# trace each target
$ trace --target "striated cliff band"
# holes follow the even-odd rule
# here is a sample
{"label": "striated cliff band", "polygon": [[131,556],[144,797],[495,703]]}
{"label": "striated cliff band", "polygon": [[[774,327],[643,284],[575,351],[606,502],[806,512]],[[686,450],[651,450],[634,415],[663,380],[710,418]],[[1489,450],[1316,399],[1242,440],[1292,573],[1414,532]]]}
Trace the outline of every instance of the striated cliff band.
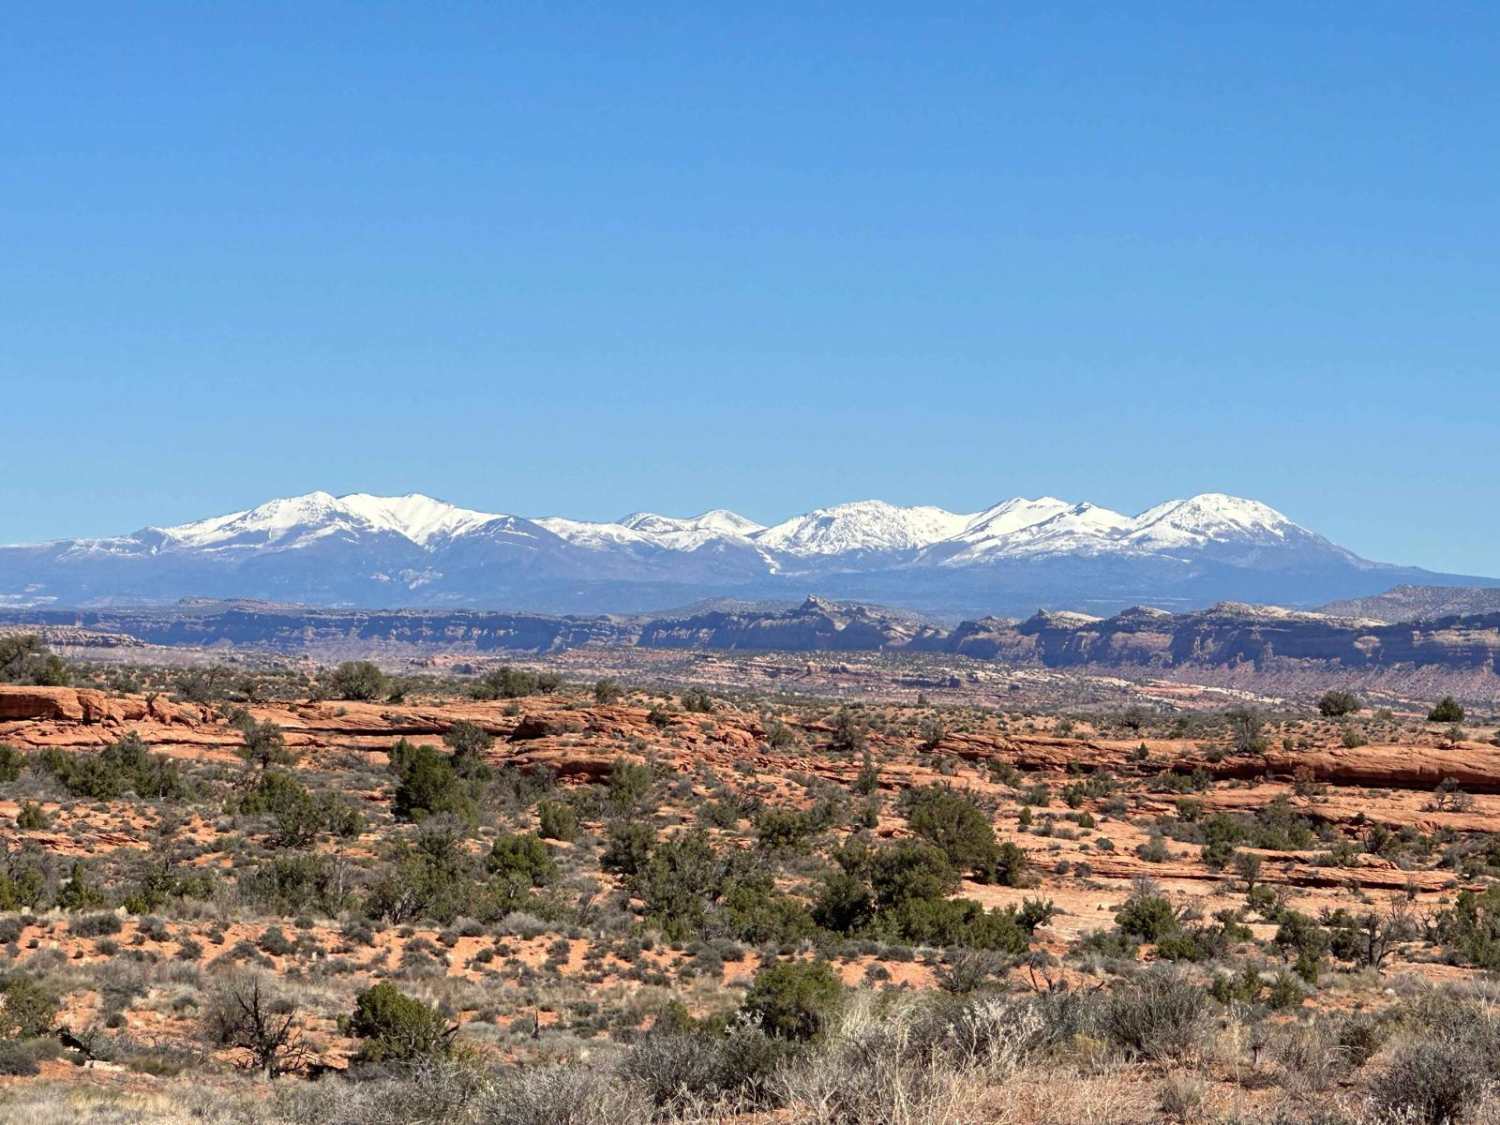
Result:
{"label": "striated cliff band", "polygon": [[0,618],[0,628],[37,630],[74,649],[128,645],[246,648],[313,655],[358,647],[364,651],[545,654],[593,646],[689,650],[811,652],[901,652],[943,654],[1043,667],[1137,670],[1311,667],[1357,671],[1433,669],[1500,678],[1500,612],[1459,615],[1421,621],[1386,622],[1229,603],[1185,614],[1138,607],[1107,618],[1041,611],[1023,622],[989,616],[948,628],[904,611],[811,598],[794,607],[728,605],[655,616],[569,616],[465,610],[336,610],[249,603],[194,602],[161,609],[14,611]]}

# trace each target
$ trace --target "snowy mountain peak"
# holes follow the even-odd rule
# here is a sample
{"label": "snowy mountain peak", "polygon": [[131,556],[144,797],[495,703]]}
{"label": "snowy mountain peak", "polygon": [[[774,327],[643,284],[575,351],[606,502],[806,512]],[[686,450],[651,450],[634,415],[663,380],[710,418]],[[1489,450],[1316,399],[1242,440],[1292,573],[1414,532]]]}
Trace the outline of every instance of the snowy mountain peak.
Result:
{"label": "snowy mountain peak", "polygon": [[703,533],[716,536],[745,538],[765,528],[761,525],[728,509],[711,509],[696,516],[683,518],[663,516],[655,513],[639,512],[626,516],[617,521],[620,525],[650,535],[666,535],[684,533]]}
{"label": "snowy mountain peak", "polygon": [[398,497],[382,497],[359,493],[343,496],[338,501],[343,508],[382,530],[392,531],[424,546],[439,536],[456,536],[500,517],[499,513],[485,513],[462,508],[421,494],[413,493]]}
{"label": "snowy mountain peak", "polygon": [[975,516],[959,537],[966,541],[973,541],[982,537],[1000,535],[1037,523],[1068,510],[1073,504],[1047,495],[1034,500],[1021,497],[1013,498],[994,505]]}
{"label": "snowy mountain peak", "polygon": [[1118,512],[1083,501],[1057,510],[1044,507],[1035,512],[1043,518],[989,536],[978,538],[967,551],[949,561],[955,564],[977,561],[983,555],[1000,557],[1076,553],[1097,553],[1132,525],[1130,518]]}
{"label": "snowy mountain peak", "polygon": [[752,537],[761,547],[797,555],[831,555],[852,552],[910,550],[923,547],[959,534],[976,518],[929,506],[899,507],[879,500],[865,500],[819,509],[765,529]]}
{"label": "snowy mountain peak", "polygon": [[212,549],[262,545],[296,546],[340,532],[390,532],[424,546],[436,537],[457,535],[499,517],[465,509],[415,493],[400,497],[381,497],[355,493],[340,498],[320,490],[300,496],[273,500],[251,509],[159,530],[178,549]]}
{"label": "snowy mountain peak", "polygon": [[587,522],[549,516],[535,521],[574,545],[596,550],[621,545],[652,546],[669,550],[690,551],[716,540],[747,542],[750,535],[762,529],[760,525],[727,509],[714,509],[693,517],[679,518],[644,512],[633,513],[614,522]]}
{"label": "snowy mountain peak", "polygon": [[1186,500],[1170,501],[1147,510],[1135,519],[1126,540],[1134,545],[1160,549],[1197,545],[1209,542],[1244,541],[1267,542],[1285,540],[1289,534],[1312,535],[1281,513],[1260,502],[1219,493],[1204,493]]}

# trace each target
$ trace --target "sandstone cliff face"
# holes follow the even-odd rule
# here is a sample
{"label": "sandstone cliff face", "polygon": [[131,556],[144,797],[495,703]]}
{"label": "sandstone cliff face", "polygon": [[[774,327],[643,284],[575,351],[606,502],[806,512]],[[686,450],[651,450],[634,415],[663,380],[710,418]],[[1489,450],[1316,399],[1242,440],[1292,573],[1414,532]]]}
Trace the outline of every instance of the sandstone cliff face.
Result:
{"label": "sandstone cliff face", "polygon": [[432,650],[549,652],[592,643],[615,643],[632,638],[635,632],[605,617],[579,617],[473,611],[412,611],[324,610],[231,603],[209,603],[173,609],[36,611],[7,615],[0,623],[11,627],[44,629],[60,643],[66,643],[69,631],[82,630],[96,637],[115,633],[143,643],[166,646],[209,646],[225,644],[291,652],[350,646],[404,646]]}
{"label": "sandstone cliff face", "polygon": [[693,614],[647,617],[575,617],[477,612],[320,610],[236,605],[133,611],[39,611],[9,615],[0,626],[88,631],[92,635],[118,635],[157,645],[240,645],[286,652],[377,651],[387,646],[408,651],[543,654],[592,645],[638,646],[643,648],[805,652],[912,651],[1059,668],[1163,669],[1304,667],[1341,670],[1431,669],[1500,677],[1500,613],[1473,614],[1422,622],[1381,623],[1231,604],[1182,615],[1138,607],[1105,619],[1065,613],[1040,613],[1021,623],[993,617],[964,622],[949,632],[913,616],[876,607],[812,599],[786,610],[714,610]]}
{"label": "sandstone cliff face", "polygon": [[1019,625],[991,618],[962,624],[949,636],[946,650],[980,659],[1041,663],[1049,667],[1222,667],[1248,664],[1260,669],[1279,663],[1302,663],[1358,669],[1411,665],[1485,671],[1500,675],[1500,613],[1451,618],[1432,622],[1373,624],[1320,616],[1229,605],[1198,613],[1175,615],[1137,609],[1103,620],[1042,613]]}
{"label": "sandstone cliff face", "polygon": [[173,702],[161,696],[112,695],[92,689],[64,687],[37,687],[0,684],[0,723],[19,723],[45,721],[86,726],[118,727],[123,724],[144,723],[195,727],[204,723],[210,712],[194,704]]}
{"label": "sandstone cliff face", "polygon": [[634,641],[643,647],[666,648],[742,649],[760,651],[874,651],[909,647],[918,642],[943,641],[944,631],[878,608],[854,604],[841,604],[812,597],[793,610],[781,611],[712,612],[684,617],[647,620]]}

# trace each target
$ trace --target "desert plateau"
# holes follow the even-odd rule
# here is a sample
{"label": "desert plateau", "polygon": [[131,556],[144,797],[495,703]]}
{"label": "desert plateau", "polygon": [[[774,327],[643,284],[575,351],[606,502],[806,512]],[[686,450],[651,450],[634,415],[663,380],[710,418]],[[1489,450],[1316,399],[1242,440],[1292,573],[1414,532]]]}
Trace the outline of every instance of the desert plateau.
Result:
{"label": "desert plateau", "polygon": [[1404,1120],[1483,1087],[1470,1065],[1494,1034],[1489,974],[1500,965],[1500,864],[1491,830],[1500,800],[1498,717],[1446,700],[1373,708],[1347,691],[1275,699],[1174,684],[1078,705],[980,706],[893,689],[825,697],[571,680],[541,661],[392,675],[373,665],[64,663],[29,635],[6,636],[11,679],[71,682],[0,684],[0,931],[7,959],[1,1105],[15,1119],[274,1121],[907,1121]]}

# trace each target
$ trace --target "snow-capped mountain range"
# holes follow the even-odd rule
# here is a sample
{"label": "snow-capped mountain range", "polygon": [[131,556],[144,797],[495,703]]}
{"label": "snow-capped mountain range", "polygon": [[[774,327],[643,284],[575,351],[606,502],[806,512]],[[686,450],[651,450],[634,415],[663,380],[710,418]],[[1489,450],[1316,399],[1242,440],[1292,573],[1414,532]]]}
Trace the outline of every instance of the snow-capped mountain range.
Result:
{"label": "snow-capped mountain range", "polygon": [[974,514],[867,500],[818,509],[766,526],[722,508],[683,518],[639,512],[608,522],[475,511],[418,494],[395,497],[315,492],[220,516],[113,537],[0,548],[0,605],[78,605],[162,601],[188,596],[268,598],[309,604],[470,606],[631,612],[717,596],[770,597],[808,593],[868,598],[935,612],[1019,612],[1043,606],[1097,610],[1126,601],[1182,606],[1230,597],[1307,604],[1376,592],[1400,581],[1435,579],[1427,572],[1367,562],[1257,501],[1212,492],[1159,504],[1135,516],[1051,497],[1009,499]]}

